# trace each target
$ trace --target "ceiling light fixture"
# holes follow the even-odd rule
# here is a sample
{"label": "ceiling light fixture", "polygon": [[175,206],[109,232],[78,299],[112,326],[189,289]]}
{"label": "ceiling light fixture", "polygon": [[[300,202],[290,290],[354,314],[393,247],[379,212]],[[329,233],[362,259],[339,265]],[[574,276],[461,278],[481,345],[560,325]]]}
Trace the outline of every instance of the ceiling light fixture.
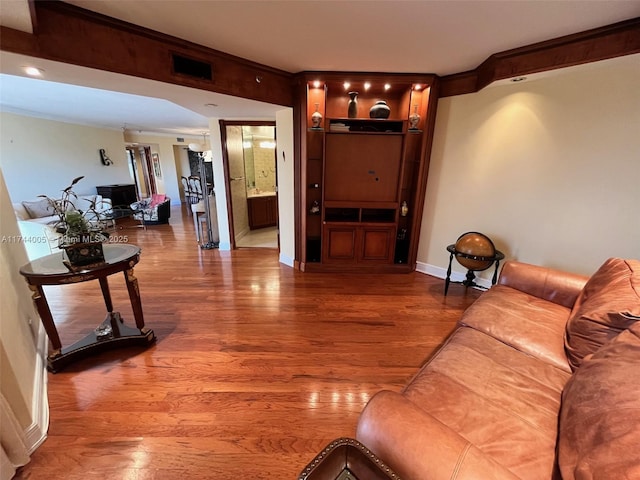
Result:
{"label": "ceiling light fixture", "polygon": [[43,75],[44,70],[31,66],[25,66],[24,69],[25,73],[30,76],[34,76],[38,77]]}
{"label": "ceiling light fixture", "polygon": [[526,80],[528,78],[525,76],[521,76],[519,77],[515,77],[510,80],[512,82],[516,83],[521,82]]}
{"label": "ceiling light fixture", "polygon": [[352,85],[348,82],[344,82],[344,84],[343,85],[345,90],[348,90],[350,87]]}
{"label": "ceiling light fixture", "polygon": [[371,83],[369,82],[365,82],[364,84],[364,88],[365,92],[367,90],[371,87]]}
{"label": "ceiling light fixture", "polygon": [[200,143],[189,143],[188,145],[188,149],[194,152],[201,154],[206,151],[206,132],[202,132],[203,137],[203,141],[200,145]]}
{"label": "ceiling light fixture", "polygon": [[322,83],[318,80],[316,80],[313,82],[313,86],[316,88],[319,88],[321,84]]}
{"label": "ceiling light fixture", "polygon": [[386,91],[390,89],[391,87],[391,85],[387,83],[384,86],[384,90]]}
{"label": "ceiling light fixture", "polygon": [[414,90],[418,91],[422,89],[422,85],[418,84],[415,84],[414,86]]}

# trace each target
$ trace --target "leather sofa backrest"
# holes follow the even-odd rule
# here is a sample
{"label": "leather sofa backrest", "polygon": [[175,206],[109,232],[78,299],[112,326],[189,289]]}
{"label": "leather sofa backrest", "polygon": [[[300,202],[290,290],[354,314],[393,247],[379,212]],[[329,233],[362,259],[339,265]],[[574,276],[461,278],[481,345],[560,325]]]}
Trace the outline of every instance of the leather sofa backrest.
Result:
{"label": "leather sofa backrest", "polygon": [[545,300],[550,301],[569,308],[573,307],[588,278],[584,276],[556,270],[550,268],[513,261],[508,261],[503,266],[498,283],[502,285],[506,285]]}

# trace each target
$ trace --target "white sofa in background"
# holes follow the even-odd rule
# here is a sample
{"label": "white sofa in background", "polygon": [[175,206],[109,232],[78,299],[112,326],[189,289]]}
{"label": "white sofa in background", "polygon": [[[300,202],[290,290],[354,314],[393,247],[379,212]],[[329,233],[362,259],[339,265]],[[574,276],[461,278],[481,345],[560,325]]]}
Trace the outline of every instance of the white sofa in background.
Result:
{"label": "white sofa in background", "polygon": [[[60,234],[55,231],[56,224],[61,219],[56,215],[52,215],[53,211],[45,197],[33,200],[25,201],[12,204],[17,219],[23,242],[30,260],[44,256],[58,251],[58,241]],[[100,195],[84,195],[74,199],[73,204],[77,210],[86,211],[94,200],[96,206],[95,209],[101,220],[108,218],[112,211],[111,200]],[[93,220],[88,218],[89,222]]]}

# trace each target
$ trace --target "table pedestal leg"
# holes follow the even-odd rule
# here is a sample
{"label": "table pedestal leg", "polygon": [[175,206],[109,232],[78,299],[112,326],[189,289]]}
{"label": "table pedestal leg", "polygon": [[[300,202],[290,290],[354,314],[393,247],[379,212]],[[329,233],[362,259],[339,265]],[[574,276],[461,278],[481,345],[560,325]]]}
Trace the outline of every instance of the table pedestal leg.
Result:
{"label": "table pedestal leg", "polygon": [[109,287],[107,278],[105,277],[99,279],[100,284],[107,311],[110,313],[113,311],[112,301],[111,299]]}
{"label": "table pedestal leg", "polygon": [[452,260],[454,256],[452,252],[450,255],[448,268],[446,277],[445,282],[444,296],[448,295],[447,294],[450,282],[450,278],[452,267]]}
{"label": "table pedestal leg", "polygon": [[54,357],[60,354],[62,346],[56,327],[43,290],[42,286],[34,285],[29,284],[29,288],[32,292],[32,299],[40,317],[46,332],[50,340],[54,351],[48,356]]}
{"label": "table pedestal leg", "polygon": [[492,285],[495,285],[497,281],[498,270],[499,266],[500,260],[496,260],[495,264],[495,268],[494,273],[492,279]]}
{"label": "table pedestal leg", "polygon": [[137,327],[142,331],[144,327],[144,320],[137,278],[135,277],[133,268],[125,270],[124,274],[132,308]]}

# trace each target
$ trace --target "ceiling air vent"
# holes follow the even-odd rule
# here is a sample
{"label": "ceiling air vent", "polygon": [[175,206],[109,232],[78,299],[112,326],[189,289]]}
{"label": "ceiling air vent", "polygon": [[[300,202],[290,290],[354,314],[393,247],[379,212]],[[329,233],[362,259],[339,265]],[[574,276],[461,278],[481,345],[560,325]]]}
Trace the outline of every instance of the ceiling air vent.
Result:
{"label": "ceiling air vent", "polygon": [[173,72],[177,74],[186,75],[195,78],[208,80],[212,80],[212,66],[208,63],[189,58],[176,54],[172,54],[173,68]]}

